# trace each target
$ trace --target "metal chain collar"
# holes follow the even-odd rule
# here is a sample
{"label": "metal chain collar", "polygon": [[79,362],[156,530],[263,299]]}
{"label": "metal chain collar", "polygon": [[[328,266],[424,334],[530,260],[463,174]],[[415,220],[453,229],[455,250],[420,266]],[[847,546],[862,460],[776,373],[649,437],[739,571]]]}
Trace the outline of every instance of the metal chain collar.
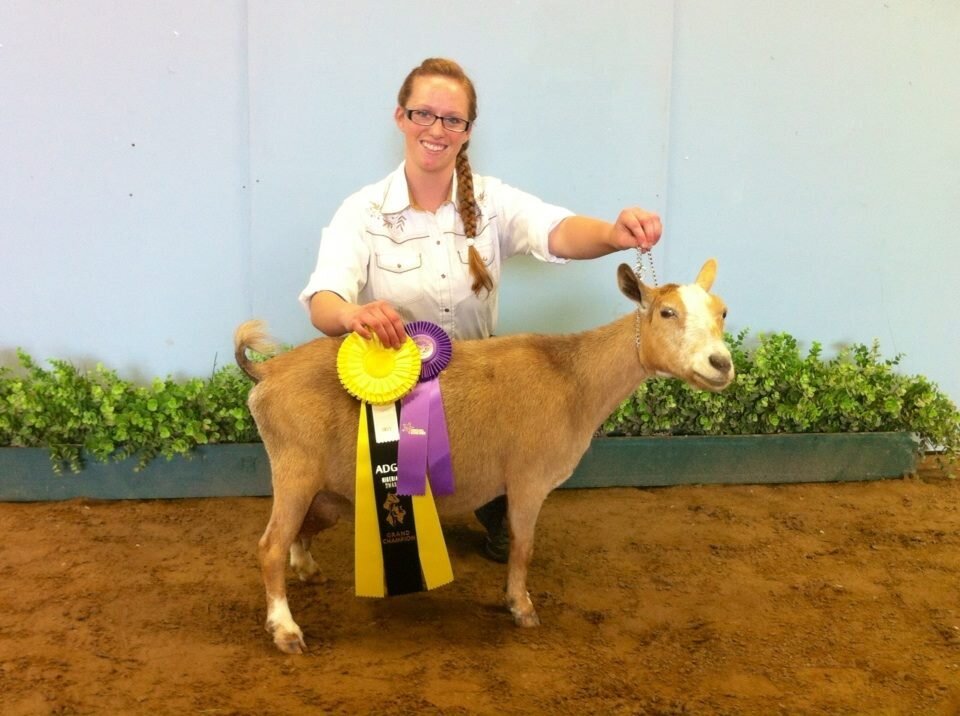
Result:
{"label": "metal chain collar", "polygon": [[653,286],[657,287],[658,281],[653,261],[652,253],[650,249],[643,249],[638,245],[636,249],[637,253],[636,258],[636,265],[635,272],[638,277],[642,280],[645,272],[647,271],[644,259],[646,258],[649,263],[649,273]]}
{"label": "metal chain collar", "polygon": [[[642,281],[647,269],[645,260],[645,256],[649,265],[649,274],[654,287],[658,286],[658,281],[654,265],[652,254],[650,249],[642,249],[638,243],[637,248],[635,274]],[[641,318],[640,307],[638,306],[636,315],[635,334],[635,343],[638,350],[640,346],[640,328]]]}

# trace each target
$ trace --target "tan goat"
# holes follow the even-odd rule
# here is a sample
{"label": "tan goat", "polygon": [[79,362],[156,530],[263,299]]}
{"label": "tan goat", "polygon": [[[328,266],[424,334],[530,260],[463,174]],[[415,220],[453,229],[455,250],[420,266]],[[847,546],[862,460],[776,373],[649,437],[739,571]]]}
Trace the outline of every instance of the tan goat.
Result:
{"label": "tan goat", "polygon": [[[440,377],[451,448],[456,492],[436,499],[439,515],[465,513],[506,492],[511,540],[505,601],[519,626],[537,626],[540,620],[525,588],[537,517],[545,497],[572,474],[601,422],[646,378],[657,375],[675,376],[702,390],[721,391],[734,377],[734,368],[722,334],[726,309],[720,299],[708,293],[717,271],[714,260],[706,261],[694,284],[646,287],[625,263],[617,273],[620,290],[638,304],[636,311],[600,328],[572,335],[519,335],[455,342],[452,361]],[[270,459],[273,489],[272,515],[258,546],[267,600],[267,627],[281,651],[299,654],[305,647],[302,631],[292,617],[286,597],[285,559],[289,549],[291,566],[303,581],[319,572],[309,548],[311,536],[335,523],[340,515],[352,515],[359,405],[341,386],[336,372],[336,357],[342,338],[320,338],[260,363],[249,361],[246,349],[270,349],[261,324],[253,320],[238,327],[235,336],[236,360],[256,384],[248,401]]]}

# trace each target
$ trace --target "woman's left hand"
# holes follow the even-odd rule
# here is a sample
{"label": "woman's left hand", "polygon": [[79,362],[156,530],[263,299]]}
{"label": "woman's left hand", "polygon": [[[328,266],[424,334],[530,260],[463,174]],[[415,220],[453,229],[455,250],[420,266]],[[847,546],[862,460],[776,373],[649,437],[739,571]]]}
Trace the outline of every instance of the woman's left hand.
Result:
{"label": "woman's left hand", "polygon": [[637,207],[623,209],[618,216],[613,228],[613,244],[620,249],[626,249],[638,247],[647,250],[653,247],[660,239],[662,232],[661,218],[656,214]]}

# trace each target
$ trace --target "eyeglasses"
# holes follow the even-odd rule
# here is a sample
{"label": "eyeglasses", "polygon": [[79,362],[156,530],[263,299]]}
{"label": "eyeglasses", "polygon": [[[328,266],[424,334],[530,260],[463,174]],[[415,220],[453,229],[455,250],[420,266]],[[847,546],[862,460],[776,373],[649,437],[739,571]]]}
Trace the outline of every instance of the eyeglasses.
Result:
{"label": "eyeglasses", "polygon": [[469,129],[471,122],[462,118],[450,116],[448,117],[443,117],[426,110],[406,108],[405,113],[408,119],[416,124],[423,126],[432,126],[439,119],[445,129],[459,133],[465,132]]}

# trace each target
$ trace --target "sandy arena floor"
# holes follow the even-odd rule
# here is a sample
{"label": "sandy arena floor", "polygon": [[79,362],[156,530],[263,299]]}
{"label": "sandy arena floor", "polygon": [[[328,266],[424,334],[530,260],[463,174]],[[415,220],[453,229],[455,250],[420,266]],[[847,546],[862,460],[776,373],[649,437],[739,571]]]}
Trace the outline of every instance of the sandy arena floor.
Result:
{"label": "sandy arena floor", "polygon": [[290,583],[291,606],[311,651],[295,658],[278,653],[263,628],[264,607],[255,549],[269,512],[269,499],[248,498],[160,501],[0,504],[0,713],[5,714],[422,714],[960,714],[960,483],[928,468],[919,477],[881,482],[790,486],[731,486],[559,491],[546,501],[529,585],[544,625],[540,629],[518,630],[500,603],[505,569],[480,557],[481,529],[471,516],[447,525],[447,536],[457,581],[433,593],[380,600],[359,599],[352,595],[352,526],[343,523],[318,539],[313,551],[328,576],[318,584]]}

